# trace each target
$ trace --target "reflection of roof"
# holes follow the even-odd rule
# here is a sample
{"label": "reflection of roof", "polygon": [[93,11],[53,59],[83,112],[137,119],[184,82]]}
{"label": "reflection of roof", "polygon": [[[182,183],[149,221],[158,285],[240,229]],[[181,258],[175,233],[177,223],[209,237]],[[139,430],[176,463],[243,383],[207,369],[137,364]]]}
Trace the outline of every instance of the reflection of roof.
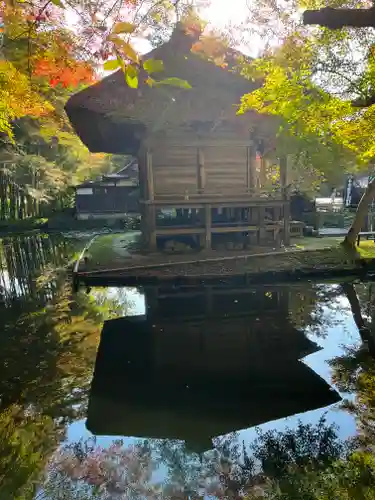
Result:
{"label": "reflection of roof", "polygon": [[[292,359],[300,359],[320,349],[317,344],[309,339],[290,322],[288,314],[288,295],[279,287],[265,287],[259,286],[255,288],[240,287],[236,288],[207,286],[194,288],[190,287],[174,289],[166,286],[160,288],[155,296],[152,287],[144,290],[150,320],[160,330],[159,341],[164,343],[165,352],[177,342],[182,347],[175,356],[180,357],[185,352],[190,352],[194,345],[204,339],[208,347],[214,342],[217,346],[226,342],[224,350],[229,350],[231,356],[225,356],[228,363],[230,358],[242,359],[248,347],[260,355],[267,352],[269,357],[276,353]],[[178,338],[174,334],[175,330],[180,332]]]}
{"label": "reflection of roof", "polygon": [[[175,326],[174,333],[175,341],[165,353],[165,343],[160,342],[161,332],[150,322],[141,316],[105,322],[102,333],[90,395],[87,427],[95,434],[181,439],[196,451],[203,451],[211,447],[209,442],[213,437],[328,405],[339,400],[338,394],[330,389],[329,385],[309,368],[297,359],[292,359],[282,352],[267,353],[259,360],[259,352],[254,352],[250,345],[240,346],[246,353],[246,363],[239,359],[225,365],[225,357],[231,357],[230,342],[236,342],[237,331],[228,329],[225,340],[221,331],[211,331],[212,341],[207,347],[207,338],[202,338],[200,345],[193,342],[195,348],[186,353],[186,362],[174,363],[174,359],[180,359],[186,344],[179,344],[178,340],[183,331],[183,323]],[[206,363],[195,362],[202,352]],[[263,332],[264,337],[268,335],[266,327]],[[223,352],[220,346],[228,348]]]}

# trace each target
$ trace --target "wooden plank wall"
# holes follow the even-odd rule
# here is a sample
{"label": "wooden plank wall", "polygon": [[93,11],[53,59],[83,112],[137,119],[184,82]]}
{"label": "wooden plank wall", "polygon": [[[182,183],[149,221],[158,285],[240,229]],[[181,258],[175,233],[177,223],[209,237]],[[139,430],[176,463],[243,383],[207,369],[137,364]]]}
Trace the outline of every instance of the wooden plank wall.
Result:
{"label": "wooden plank wall", "polygon": [[206,176],[205,193],[246,192],[247,186],[247,146],[233,146],[229,144],[225,146],[210,146],[202,148],[205,161],[205,172]]}
{"label": "wooden plank wall", "polygon": [[202,145],[189,145],[183,146],[172,144],[152,149],[152,166],[154,189],[155,196],[161,195],[211,193],[245,193],[252,183],[251,162],[252,156],[247,145],[227,143],[223,145],[206,145],[202,142]]}
{"label": "wooden plank wall", "polygon": [[184,146],[174,145],[169,147],[163,144],[161,148],[154,148],[151,150],[152,156],[152,168],[154,184],[154,191],[155,195],[168,194],[182,194],[186,192],[191,193],[198,193],[197,159],[198,153],[198,148],[193,146]]}

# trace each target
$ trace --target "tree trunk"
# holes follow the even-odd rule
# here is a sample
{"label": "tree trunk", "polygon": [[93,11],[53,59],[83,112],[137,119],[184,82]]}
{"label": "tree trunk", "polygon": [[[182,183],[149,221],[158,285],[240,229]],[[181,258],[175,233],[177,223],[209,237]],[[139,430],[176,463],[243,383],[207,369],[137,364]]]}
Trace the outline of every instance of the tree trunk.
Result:
{"label": "tree trunk", "polygon": [[306,10],[303,14],[303,23],[306,25],[319,25],[327,27],[331,29],[340,29],[346,26],[359,27],[375,27],[374,8],[366,9],[335,9],[331,7],[327,7],[317,10]]}
{"label": "tree trunk", "polygon": [[364,319],[362,315],[360,304],[357,294],[353,285],[354,284],[345,283],[341,286],[347,298],[350,305],[354,320],[358,329],[360,335],[363,342],[367,347],[371,356],[375,357],[375,339],[373,334]]}
{"label": "tree trunk", "polygon": [[373,199],[375,195],[375,180],[369,183],[358,205],[354,220],[343,243],[354,248],[356,240],[361,229],[364,223],[364,220],[368,213],[369,206]]}

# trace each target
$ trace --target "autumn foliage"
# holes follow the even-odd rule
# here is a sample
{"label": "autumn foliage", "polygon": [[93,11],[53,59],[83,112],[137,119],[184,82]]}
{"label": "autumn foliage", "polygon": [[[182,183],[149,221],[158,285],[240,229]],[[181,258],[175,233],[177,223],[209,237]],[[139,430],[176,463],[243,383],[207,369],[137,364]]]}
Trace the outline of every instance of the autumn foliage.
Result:
{"label": "autumn foliage", "polygon": [[94,79],[93,69],[86,63],[75,61],[69,61],[49,59],[40,59],[35,63],[35,67],[33,73],[34,76],[46,78],[51,86],[55,87],[60,84],[65,88],[76,87],[80,85],[93,83]]}

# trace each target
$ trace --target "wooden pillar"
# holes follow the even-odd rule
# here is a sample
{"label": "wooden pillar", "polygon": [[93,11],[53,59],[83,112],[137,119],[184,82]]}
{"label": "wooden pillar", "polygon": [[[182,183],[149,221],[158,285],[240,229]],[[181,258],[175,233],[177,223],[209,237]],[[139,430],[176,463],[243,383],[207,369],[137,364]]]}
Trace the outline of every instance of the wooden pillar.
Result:
{"label": "wooden pillar", "polygon": [[255,187],[255,172],[256,152],[255,147],[247,147],[247,190],[250,191]]}
{"label": "wooden pillar", "polygon": [[202,149],[198,147],[197,154],[197,183],[198,193],[203,193],[205,188],[205,175],[204,158],[204,154]]}
{"label": "wooden pillar", "polygon": [[283,237],[284,245],[287,246],[290,244],[290,204],[289,200],[284,202],[284,226]]}
{"label": "wooden pillar", "polygon": [[259,234],[259,242],[260,244],[264,240],[266,236],[265,223],[265,219],[266,211],[265,207],[261,206],[260,206],[258,210],[258,222]]}
{"label": "wooden pillar", "polygon": [[156,251],[156,230],[155,207],[153,203],[154,199],[154,183],[152,167],[152,154],[144,147],[142,147],[139,154],[139,170],[141,190],[141,197],[145,203],[140,205],[143,209],[141,215],[142,218],[141,223],[141,227],[143,238],[143,242],[150,251]]}
{"label": "wooden pillar", "polygon": [[314,209],[313,222],[314,229],[317,231],[319,231],[321,223],[321,220],[320,213],[315,205]]}
{"label": "wooden pillar", "polygon": [[157,247],[156,236],[156,227],[155,206],[152,204],[147,206],[147,211],[146,209],[147,217],[146,224],[148,236],[148,245],[150,250],[152,251],[156,251]]}
{"label": "wooden pillar", "polygon": [[276,248],[280,248],[281,246],[281,228],[279,228],[275,230],[274,235],[274,239]]}
{"label": "wooden pillar", "polygon": [[284,191],[287,185],[287,156],[283,155],[279,160],[280,174],[280,182],[282,191],[284,194]]}
{"label": "wooden pillar", "polygon": [[280,176],[282,196],[284,201],[284,211],[283,209],[284,217],[284,222],[283,241],[285,246],[288,246],[290,243],[290,202],[288,190],[287,185],[287,156],[280,157]]}
{"label": "wooden pillar", "polygon": [[152,160],[152,155],[147,149],[146,154],[146,164],[147,186],[147,190],[148,200],[153,201],[154,199],[154,181],[153,177]]}
{"label": "wooden pillar", "polygon": [[211,249],[211,218],[212,217],[211,210],[211,205],[206,203],[205,208],[205,249]]}
{"label": "wooden pillar", "polygon": [[276,208],[275,206],[273,211],[274,217],[274,222],[276,222],[280,221],[281,213],[280,207],[278,205]]}
{"label": "wooden pillar", "polygon": [[267,163],[265,158],[263,157],[262,156],[260,163],[260,185],[263,190],[266,184],[266,173]]}

